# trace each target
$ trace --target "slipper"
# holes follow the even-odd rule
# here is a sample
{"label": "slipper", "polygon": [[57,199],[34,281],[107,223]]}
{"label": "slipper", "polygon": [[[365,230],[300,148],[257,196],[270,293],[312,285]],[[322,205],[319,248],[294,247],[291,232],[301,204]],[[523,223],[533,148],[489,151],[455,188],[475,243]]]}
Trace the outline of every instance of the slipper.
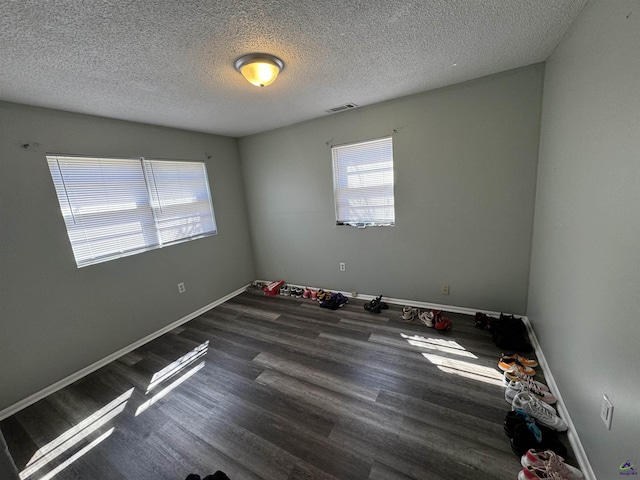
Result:
{"label": "slipper", "polygon": [[382,295],[380,295],[370,302],[373,304],[377,304],[381,309],[387,309],[389,308],[387,304],[386,303],[382,301]]}

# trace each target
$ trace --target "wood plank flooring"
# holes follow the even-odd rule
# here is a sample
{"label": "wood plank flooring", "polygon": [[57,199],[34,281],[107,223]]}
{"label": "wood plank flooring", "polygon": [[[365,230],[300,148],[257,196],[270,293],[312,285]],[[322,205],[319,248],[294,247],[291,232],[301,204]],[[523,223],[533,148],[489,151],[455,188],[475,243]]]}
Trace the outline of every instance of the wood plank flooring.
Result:
{"label": "wood plank flooring", "polygon": [[492,344],[489,333],[475,329],[472,317],[450,313],[454,330],[444,333],[400,321],[401,307],[393,306],[379,315],[366,312],[357,298],[338,311],[322,309],[310,300],[267,296],[251,290],[215,308],[0,423],[1,428],[23,480],[64,479],[118,480],[123,479],[183,480],[190,472],[204,476],[223,469],[232,480],[251,479],[368,479],[375,480],[408,479],[515,479],[520,468],[519,459],[512,452],[501,425],[508,407],[496,365],[500,351]]}

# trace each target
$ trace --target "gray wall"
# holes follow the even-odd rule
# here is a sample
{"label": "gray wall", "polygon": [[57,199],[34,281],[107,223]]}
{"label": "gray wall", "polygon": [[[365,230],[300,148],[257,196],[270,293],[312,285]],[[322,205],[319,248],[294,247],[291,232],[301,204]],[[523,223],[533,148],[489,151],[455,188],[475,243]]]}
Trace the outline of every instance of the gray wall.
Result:
{"label": "gray wall", "polygon": [[[540,64],[315,120],[240,139],[240,148],[258,278],[284,279],[288,282],[430,302],[524,314],[526,310],[544,66]],[[331,153],[329,145],[364,140],[391,134],[395,128],[394,147],[396,227],[358,229],[335,226]],[[440,285],[449,283],[451,295],[442,296]],[[338,262],[346,262],[346,272],[339,272]]]}
{"label": "gray wall", "polygon": [[[236,139],[124,122],[0,102],[0,350],[0,410],[148,335],[241,287],[255,278]],[[80,269],[76,267],[45,157],[45,152],[97,155],[206,160],[219,233],[212,236]],[[185,282],[187,290],[182,296],[177,292],[177,282]],[[25,151],[20,144],[39,142],[39,147]],[[205,152],[214,156],[207,161]]]}
{"label": "gray wall", "polygon": [[[620,478],[619,465],[626,461],[640,461],[640,320],[640,90],[640,2],[636,0],[591,1],[546,65],[546,69],[529,303],[528,313],[595,473],[599,479]],[[602,394],[608,394],[615,407],[611,432],[607,430],[599,417]]]}

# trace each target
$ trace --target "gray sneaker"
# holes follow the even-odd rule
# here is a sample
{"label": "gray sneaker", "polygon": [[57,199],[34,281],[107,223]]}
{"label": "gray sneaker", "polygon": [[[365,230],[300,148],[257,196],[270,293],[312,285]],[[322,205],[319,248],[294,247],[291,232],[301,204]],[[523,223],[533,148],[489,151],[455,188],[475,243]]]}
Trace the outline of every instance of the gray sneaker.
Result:
{"label": "gray sneaker", "polygon": [[542,402],[527,390],[523,390],[515,395],[512,402],[512,406],[513,410],[522,409],[541,424],[557,431],[564,431],[568,428],[565,422],[549,410],[550,406]]}
{"label": "gray sneaker", "polygon": [[535,385],[529,385],[523,382],[509,382],[505,391],[505,399],[510,405],[513,401],[513,398],[519,393],[523,391],[527,391],[533,394],[537,399],[542,401],[549,411],[554,414],[557,414],[556,410],[551,406],[552,403],[556,403],[556,398],[551,393],[538,390],[534,390]]}

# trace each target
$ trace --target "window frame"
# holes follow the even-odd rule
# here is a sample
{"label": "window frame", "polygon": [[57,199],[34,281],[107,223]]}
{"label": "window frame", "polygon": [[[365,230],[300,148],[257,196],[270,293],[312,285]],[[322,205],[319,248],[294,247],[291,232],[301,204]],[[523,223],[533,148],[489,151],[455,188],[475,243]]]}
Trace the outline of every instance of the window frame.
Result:
{"label": "window frame", "polygon": [[[331,146],[333,178],[335,217],[337,226],[351,226],[362,228],[373,226],[380,227],[395,226],[395,174],[393,158],[393,140],[391,135],[372,139],[341,144]],[[359,210],[391,210],[391,215],[383,216],[365,215],[349,218],[342,211]],[[353,170],[353,182],[360,185],[356,187],[345,186],[349,183],[349,175],[346,171],[351,166]],[[363,152],[377,144],[379,148],[374,153],[373,158],[366,157]],[[363,201],[362,205],[349,207],[345,197]],[[358,188],[370,190],[371,194],[353,195]],[[379,204],[379,199],[385,196],[392,201],[389,203]],[[347,153],[340,159],[341,153],[351,150],[351,159]],[[385,162],[390,162],[390,166],[375,166]],[[358,172],[359,167],[365,167]]]}
{"label": "window frame", "polygon": [[[46,153],[46,159],[74,259],[78,268],[84,267],[217,234],[218,231],[205,161],[154,159],[140,157],[110,157]],[[175,239],[167,241],[162,235],[161,226],[167,219],[158,219],[164,208],[171,211]],[[178,169],[177,174],[161,180],[151,178],[148,172],[155,165],[172,166]],[[158,188],[174,196],[173,201],[163,198],[164,204],[159,203]],[[195,177],[195,181],[189,181],[188,172]],[[182,164],[185,168],[179,171]]]}

